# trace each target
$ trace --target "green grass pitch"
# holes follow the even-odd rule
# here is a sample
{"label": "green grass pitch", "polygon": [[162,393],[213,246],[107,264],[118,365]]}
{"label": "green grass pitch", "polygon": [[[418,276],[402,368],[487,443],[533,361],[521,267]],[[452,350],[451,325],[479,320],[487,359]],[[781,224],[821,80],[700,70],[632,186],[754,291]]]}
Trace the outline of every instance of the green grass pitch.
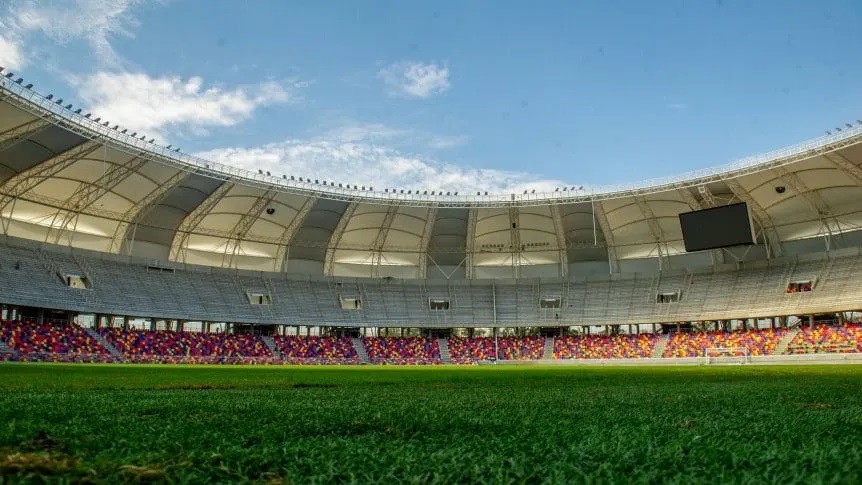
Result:
{"label": "green grass pitch", "polygon": [[209,483],[700,483],[862,483],[862,366],[756,366],[593,368],[527,367],[433,368],[342,368],[8,364],[0,366],[0,482],[56,481]]}

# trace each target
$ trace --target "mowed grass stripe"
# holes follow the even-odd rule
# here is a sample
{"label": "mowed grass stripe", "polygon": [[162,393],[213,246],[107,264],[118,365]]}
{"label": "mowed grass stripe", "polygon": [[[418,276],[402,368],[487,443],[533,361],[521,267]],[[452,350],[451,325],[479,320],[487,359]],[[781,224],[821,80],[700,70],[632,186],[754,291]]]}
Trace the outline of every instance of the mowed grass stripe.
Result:
{"label": "mowed grass stripe", "polygon": [[862,366],[766,366],[602,368],[518,367],[444,368],[145,366],[7,364],[0,366],[0,472],[13,482],[38,476],[101,481],[240,482],[353,483],[570,483],[574,482],[861,483],[862,474]]}

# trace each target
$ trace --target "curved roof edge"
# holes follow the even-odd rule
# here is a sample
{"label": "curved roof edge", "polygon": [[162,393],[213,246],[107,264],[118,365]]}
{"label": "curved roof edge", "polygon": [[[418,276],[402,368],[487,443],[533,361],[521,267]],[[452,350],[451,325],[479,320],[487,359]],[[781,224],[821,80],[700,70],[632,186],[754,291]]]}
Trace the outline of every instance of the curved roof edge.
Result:
{"label": "curved roof edge", "polygon": [[215,178],[266,189],[331,199],[376,204],[414,206],[459,207],[498,207],[551,205],[612,199],[636,195],[641,195],[706,184],[793,163],[862,142],[862,123],[833,134],[821,136],[795,145],[748,157],[724,165],[687,172],[679,175],[652,179],[635,183],[586,187],[577,190],[519,194],[461,195],[427,195],[375,191],[330,186],[257,173],[236,167],[207,160],[138,138],[110,128],[109,122],[102,124],[72,111],[13,80],[8,76],[0,76],[0,93],[5,100],[30,113],[89,139],[96,140],[124,152],[139,155],[143,152],[156,162]]}

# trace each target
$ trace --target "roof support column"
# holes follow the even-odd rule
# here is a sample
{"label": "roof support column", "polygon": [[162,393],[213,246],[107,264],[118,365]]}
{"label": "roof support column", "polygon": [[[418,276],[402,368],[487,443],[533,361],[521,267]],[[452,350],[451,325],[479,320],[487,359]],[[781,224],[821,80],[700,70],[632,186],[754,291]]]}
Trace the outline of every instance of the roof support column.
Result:
{"label": "roof support column", "polygon": [[556,238],[558,254],[559,254],[560,268],[559,276],[562,278],[566,278],[568,274],[567,247],[567,244],[565,232],[559,207],[557,204],[551,204],[550,209],[551,216],[554,226],[554,230]]}
{"label": "roof support column", "polygon": [[429,246],[434,225],[436,221],[437,207],[433,206],[428,209],[425,227],[424,228],[420,244],[419,270],[418,274],[420,279],[425,279],[427,275],[427,266]]}
{"label": "roof support column", "polygon": [[516,205],[509,208],[510,236],[512,267],[512,277],[516,279],[520,278],[520,270],[522,254],[523,249],[521,249],[519,219],[519,209]]}
{"label": "roof support column", "polygon": [[329,276],[333,275],[334,265],[334,256],[335,252],[339,246],[345,230],[349,222],[358,206],[358,202],[352,202],[347,206],[331,236],[326,251],[324,266],[324,275]]}
{"label": "roof support column", "polygon": [[757,224],[763,237],[766,248],[767,258],[778,257],[783,254],[781,243],[773,222],[770,217],[758,202],[754,200],[748,191],[744,189],[737,179],[733,178],[727,178],[725,183],[739,200],[747,203],[752,213],[753,219]]}
{"label": "roof support column", "polygon": [[185,256],[186,244],[190,235],[210,212],[225,196],[234,186],[235,182],[225,182],[216,189],[210,196],[185,218],[174,236],[169,257],[171,261],[185,262]]}
{"label": "roof support column", "polygon": [[616,254],[614,236],[608,221],[607,216],[602,203],[594,200],[592,202],[594,220],[599,224],[605,239],[607,245],[607,249],[609,264],[609,272],[613,274],[620,271],[618,258]]}
{"label": "roof support column", "polygon": [[466,230],[465,267],[466,279],[471,279],[475,278],[474,259],[476,228],[479,208],[470,208],[468,209],[467,232]]}
{"label": "roof support column", "polygon": [[288,255],[289,244],[293,236],[300,227],[318,199],[314,197],[308,197],[284,231],[279,239],[278,246],[273,271],[285,271],[288,263],[287,259]]}
{"label": "roof support column", "polygon": [[236,257],[243,240],[252,226],[256,222],[267,207],[272,203],[273,199],[277,196],[278,192],[274,190],[268,190],[262,196],[258,198],[250,209],[246,212],[232,229],[230,233],[231,237],[227,243],[223,258],[222,267],[235,268]]}
{"label": "roof support column", "polygon": [[[125,213],[121,221],[115,229],[109,249],[110,253],[119,253],[122,247],[123,240],[130,236],[128,233],[130,224],[139,216],[143,214],[162,199],[169,191],[177,186],[190,175],[184,171],[178,171],[164,182],[149,193],[142,199]],[[131,254],[131,244],[129,247],[129,254]]]}

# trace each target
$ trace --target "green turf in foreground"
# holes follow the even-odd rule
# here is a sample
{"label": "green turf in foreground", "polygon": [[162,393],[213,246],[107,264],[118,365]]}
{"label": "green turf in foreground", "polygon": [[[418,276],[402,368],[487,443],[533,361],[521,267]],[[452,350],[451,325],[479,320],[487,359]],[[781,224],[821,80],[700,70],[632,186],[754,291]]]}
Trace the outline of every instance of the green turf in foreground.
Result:
{"label": "green turf in foreground", "polygon": [[862,366],[611,368],[271,368],[7,364],[0,366],[0,475],[11,483],[41,476],[98,481],[243,482],[572,483],[585,482],[862,483]]}

